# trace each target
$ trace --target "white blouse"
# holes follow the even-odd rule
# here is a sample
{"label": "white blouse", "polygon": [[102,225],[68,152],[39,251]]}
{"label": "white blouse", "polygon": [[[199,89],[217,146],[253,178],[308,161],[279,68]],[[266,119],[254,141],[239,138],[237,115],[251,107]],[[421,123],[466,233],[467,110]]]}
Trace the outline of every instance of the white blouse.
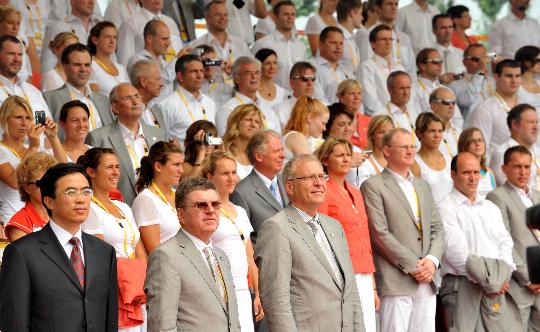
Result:
{"label": "white blouse", "polygon": [[41,81],[42,85],[42,91],[44,92],[57,89],[61,87],[65,84],[65,82],[60,76],[57,71],[53,68],[42,75]]}
{"label": "white blouse", "polygon": [[[4,224],[8,222],[15,213],[24,207],[24,202],[21,201],[18,189],[14,189],[6,184],[4,181],[0,181],[0,221]],[[9,163],[14,169],[18,166],[21,161],[19,157],[4,145],[0,144],[0,165]]]}
{"label": "white blouse", "polygon": [[120,83],[129,82],[128,74],[125,67],[119,63],[113,62],[119,72],[117,76],[113,76],[108,73],[94,60],[92,63],[92,70],[89,82],[91,84],[96,84],[99,88],[98,92],[108,96],[113,87],[114,87]]}

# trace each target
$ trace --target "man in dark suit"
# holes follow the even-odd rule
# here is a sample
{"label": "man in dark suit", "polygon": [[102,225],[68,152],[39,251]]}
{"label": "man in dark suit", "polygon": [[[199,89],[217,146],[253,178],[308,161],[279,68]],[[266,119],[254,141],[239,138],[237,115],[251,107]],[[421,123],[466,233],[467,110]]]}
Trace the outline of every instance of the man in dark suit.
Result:
{"label": "man in dark suit", "polygon": [[117,115],[117,119],[111,124],[94,131],[90,132],[87,138],[88,144],[95,147],[102,147],[114,149],[119,159],[122,169],[118,187],[122,194],[124,202],[131,205],[136,195],[135,185],[137,178],[135,171],[140,167],[140,162],[143,157],[148,154],[150,147],[156,142],[165,140],[165,133],[163,129],[148,125],[140,121],[143,109],[141,97],[137,89],[128,83],[120,83],[111,90],[110,96],[112,112]]}
{"label": "man in dark suit", "polygon": [[51,219],[49,223],[41,230],[23,237],[9,245],[4,252],[2,266],[0,273],[0,329],[4,332],[33,331],[63,331],[67,332],[90,331],[101,332],[118,330],[118,296],[115,251],[113,247],[93,236],[81,232],[81,224],[86,220],[90,207],[92,192],[89,185],[90,179],[81,166],[74,164],[58,164],[49,169],[38,183],[44,204]]}

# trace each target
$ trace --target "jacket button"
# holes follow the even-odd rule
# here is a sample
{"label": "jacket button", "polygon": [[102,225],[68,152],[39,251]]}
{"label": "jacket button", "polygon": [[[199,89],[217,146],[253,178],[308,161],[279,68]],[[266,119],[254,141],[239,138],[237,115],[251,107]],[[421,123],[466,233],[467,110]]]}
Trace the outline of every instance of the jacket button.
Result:
{"label": "jacket button", "polygon": [[419,237],[416,239],[419,241],[421,241],[421,238]]}

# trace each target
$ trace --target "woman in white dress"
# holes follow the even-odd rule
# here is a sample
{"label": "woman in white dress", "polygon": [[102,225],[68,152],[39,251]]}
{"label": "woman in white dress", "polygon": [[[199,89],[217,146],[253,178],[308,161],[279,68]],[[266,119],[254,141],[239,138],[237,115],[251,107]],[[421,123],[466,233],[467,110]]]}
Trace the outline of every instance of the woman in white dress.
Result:
{"label": "woman in white dress", "polygon": [[64,132],[65,138],[62,144],[67,156],[68,162],[76,162],[80,156],[84,154],[91,146],[87,145],[84,143],[89,132],[89,117],[90,113],[86,104],[78,100],[74,100],[68,102],[61,107],[59,118],[59,123]]}
{"label": "woman in white dress", "polygon": [[[140,240],[140,235],[132,211],[127,204],[109,198],[109,191],[116,190],[120,174],[120,164],[114,151],[109,148],[92,148],[79,158],[78,163],[83,166],[90,177],[93,194],[87,219],[82,225],[82,230],[103,240],[115,248],[116,256],[128,259],[136,259],[146,261],[146,254]],[[119,327],[119,331],[139,332],[145,330],[145,322],[138,326],[126,328]]]}
{"label": "woman in white dress", "polygon": [[40,55],[42,48],[42,44],[45,33],[45,29],[48,24],[50,0],[25,0],[23,1],[12,1],[17,8],[22,13],[23,21],[27,24],[25,31],[26,36],[33,39],[36,49],[37,54]]}
{"label": "woman in white dress", "polygon": [[540,83],[537,78],[540,73],[540,48],[537,46],[522,46],[515,54],[515,61],[519,62],[521,66],[521,86],[518,92],[519,99],[519,103],[527,103],[533,106],[538,110],[540,110]]}
{"label": "woman in white dress", "polygon": [[136,188],[138,194],[133,203],[132,208],[141,236],[145,250],[149,254],[162,243],[175,236],[180,228],[180,223],[176,212],[174,196],[176,187],[180,180],[183,172],[182,165],[184,158],[181,150],[173,143],[161,141],[156,143],[151,147],[148,156],[142,157]]}
{"label": "woman in white dress", "polygon": [[450,167],[451,159],[447,154],[443,154],[440,150],[440,145],[443,139],[444,127],[443,121],[435,114],[431,112],[425,112],[418,115],[415,125],[415,132],[421,144],[420,149],[416,155],[414,164],[411,168],[412,173],[426,181],[430,186],[435,203],[438,204],[450,193],[453,187],[453,181],[450,175]]}
{"label": "woman in white dress", "polygon": [[330,26],[337,26],[338,22],[334,16],[337,6],[338,0],[320,0],[319,12],[309,17],[305,29],[305,34],[307,35],[310,48],[312,55],[316,56],[318,52],[319,37],[320,33],[325,27]]}
{"label": "woman in white dress", "polygon": [[287,97],[287,91],[280,86],[274,83],[274,79],[277,77],[279,67],[277,54],[274,50],[266,48],[258,50],[254,57],[261,62],[261,75],[260,84],[258,92],[262,103],[266,108],[274,109],[279,104]]}
{"label": "woman in white dress", "polygon": [[[204,163],[203,175],[214,183],[222,204],[220,211],[219,227],[211,238],[212,244],[225,252],[230,262],[238,308],[239,319],[242,332],[254,331],[252,316],[252,305],[257,320],[263,319],[264,315],[259,296],[258,285],[258,271],[253,258],[253,249],[249,234],[254,231],[246,212],[242,207],[232,204],[229,200],[229,195],[233,192],[238,181],[235,158],[227,152],[218,151],[211,154]],[[253,291],[255,298],[252,304],[249,282]]]}
{"label": "woman in white dress", "polygon": [[471,127],[462,131],[458,141],[458,153],[463,152],[471,152],[480,162],[481,167],[480,174],[481,177],[478,186],[477,193],[481,196],[485,197],[490,192],[496,188],[496,183],[493,171],[487,166],[486,157],[486,146],[484,137],[480,129],[475,127]]}
{"label": "woman in white dress", "polygon": [[56,66],[52,69],[46,72],[42,76],[41,81],[42,91],[44,92],[57,89],[61,87],[65,84],[66,79],[66,75],[63,69],[61,61],[61,56],[64,49],[68,46],[80,42],[76,34],[72,32],[61,32],[54,37],[47,46],[51,49],[52,53],[57,57],[57,62]]}
{"label": "woman in white dress", "polygon": [[324,141],[322,136],[329,118],[329,110],[322,102],[310,97],[303,96],[298,99],[291,112],[291,115],[284,129],[283,141],[284,143],[285,163],[293,157],[302,154],[312,154]]}
{"label": "woman in white dress", "polygon": [[[4,101],[0,107],[0,126],[3,132],[2,138],[0,142],[0,222],[7,223],[16,212],[21,209],[24,205],[19,196],[18,185],[16,175],[16,168],[20,161],[28,155],[39,150],[40,148],[42,133],[46,136],[51,145],[55,158],[63,162],[67,161],[65,153],[57,134],[58,128],[56,124],[50,118],[46,118],[46,125],[36,125],[34,122],[34,114],[28,102],[23,98],[16,96],[10,96]],[[28,144],[24,143],[28,140]]]}
{"label": "woman in white dress", "polygon": [[237,166],[237,174],[241,180],[251,173],[253,167],[247,155],[247,146],[251,138],[258,131],[264,128],[264,116],[260,110],[253,104],[238,105],[229,116],[228,118],[226,130],[223,139],[223,146],[224,150],[229,152],[235,158]]}
{"label": "woman in white dress", "polygon": [[113,60],[117,45],[117,29],[113,23],[107,21],[103,21],[96,24],[90,31],[88,38],[88,46],[93,56],[91,76],[89,82],[93,91],[99,92],[108,96],[113,87],[124,82],[129,82],[128,74],[124,66],[118,63]]}

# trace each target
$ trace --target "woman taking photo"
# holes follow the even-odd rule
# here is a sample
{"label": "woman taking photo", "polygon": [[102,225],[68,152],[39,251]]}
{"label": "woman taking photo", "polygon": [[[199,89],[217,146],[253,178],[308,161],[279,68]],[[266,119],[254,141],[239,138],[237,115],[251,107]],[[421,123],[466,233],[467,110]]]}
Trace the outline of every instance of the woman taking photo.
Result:
{"label": "woman taking photo", "polygon": [[89,82],[93,91],[99,92],[108,96],[113,87],[123,82],[129,82],[128,75],[124,66],[114,61],[113,58],[116,51],[117,41],[117,29],[113,23],[106,21],[102,21],[93,26],[89,34],[87,44],[93,57],[91,76]]}
{"label": "woman taking photo", "polygon": [[352,110],[354,114],[353,131],[351,142],[354,146],[357,146],[362,149],[366,149],[368,143],[367,134],[367,130],[370,119],[370,117],[363,114],[362,103],[362,90],[360,84],[357,80],[348,79],[341,82],[338,86],[337,91],[337,95],[339,102],[344,104]]}
{"label": "woman taking photo", "polygon": [[279,69],[278,64],[278,58],[275,50],[264,48],[256,52],[255,58],[261,62],[261,75],[260,84],[258,92],[264,105],[268,108],[273,109],[287,97],[287,93],[284,88],[274,83],[274,79],[276,78]]}
{"label": "woman taking photo", "polygon": [[215,149],[216,145],[206,144],[205,139],[205,134],[210,133],[213,137],[217,137],[217,128],[212,122],[205,120],[198,120],[191,124],[186,131],[186,138],[184,142],[185,150],[185,159],[182,166],[184,171],[183,178],[201,176],[202,172],[202,164],[206,157],[210,155]]}
{"label": "woman taking photo", "polygon": [[16,213],[5,227],[4,231],[8,240],[12,242],[26,235],[39,230],[49,221],[49,216],[42,202],[40,189],[36,184],[48,169],[57,163],[56,159],[48,154],[40,152],[36,152],[29,155],[19,164],[16,170],[17,181],[19,186],[19,192],[21,201],[25,203],[24,207]]}
{"label": "woman taking photo", "polygon": [[367,331],[376,332],[375,312],[379,307],[379,303],[374,276],[375,269],[373,261],[368,226],[368,220],[362,196],[359,190],[349,185],[345,179],[351,168],[352,144],[343,138],[331,137],[316,151],[317,158],[321,161],[324,171],[329,175],[325,200],[317,211],[338,220],[342,224],[348,244],[362,306],[364,324]]}
{"label": "woman taking photo", "polygon": [[213,182],[219,195],[222,205],[220,212],[219,226],[211,238],[213,244],[223,250],[229,258],[235,291],[238,304],[238,309],[241,331],[254,331],[252,316],[252,303],[249,289],[248,274],[255,297],[253,304],[253,308],[257,321],[261,320],[264,316],[259,296],[258,285],[258,271],[253,258],[253,250],[250,235],[253,230],[246,211],[242,207],[232,204],[229,200],[229,195],[233,192],[238,181],[236,170],[236,161],[230,153],[219,151],[211,154],[204,163],[203,176]]}
{"label": "woman taking photo", "polygon": [[415,125],[415,133],[419,140],[421,145],[420,149],[416,155],[414,164],[411,168],[411,172],[416,176],[421,178],[427,182],[430,186],[433,197],[436,204],[440,203],[451,191],[453,187],[453,181],[450,175],[450,166],[451,160],[449,156],[440,152],[440,145],[443,139],[444,127],[443,121],[435,114],[430,112],[419,113]]}
{"label": "woman taking photo", "polygon": [[224,150],[229,152],[236,159],[237,169],[237,174],[241,180],[251,173],[253,167],[250,162],[246,152],[248,143],[252,136],[258,131],[263,128],[263,116],[261,111],[253,104],[243,104],[235,108],[228,118],[226,131],[223,140],[223,146]]}
{"label": "woman taking photo", "polygon": [[89,120],[90,112],[87,105],[77,99],[66,103],[61,107],[59,118],[59,123],[64,132],[65,138],[62,145],[67,156],[68,162],[74,162],[90,148],[92,147],[84,143],[89,132]]}
{"label": "woman taking photo", "polygon": [[57,59],[57,63],[55,67],[49,71],[44,73],[41,78],[41,90],[44,92],[57,89],[61,87],[65,84],[66,79],[66,75],[63,69],[61,61],[61,56],[64,49],[68,46],[80,42],[76,34],[72,32],[61,32],[55,36],[53,40],[51,40],[48,46]]}
{"label": "woman taking photo", "polygon": [[477,193],[484,197],[490,192],[496,188],[496,183],[494,173],[486,164],[486,147],[485,140],[481,131],[481,130],[475,127],[471,127],[462,131],[458,141],[458,153],[463,152],[467,152],[471,153],[479,160],[481,168],[480,173],[481,178],[478,184]]}
{"label": "woman taking photo", "polygon": [[182,165],[184,158],[181,150],[173,143],[160,141],[151,146],[148,156],[142,158],[136,188],[138,194],[133,203],[132,208],[146,252],[150,254],[157,246],[175,236],[180,228],[180,224],[176,212],[174,196],[176,187],[180,181],[183,172]]}
{"label": "woman taking photo", "polygon": [[334,15],[337,7],[338,0],[320,0],[320,3],[318,13],[310,16],[306,24],[305,30],[308,40],[310,49],[313,56],[316,56],[318,52],[319,36],[322,30],[328,26],[337,26],[338,23]]}

